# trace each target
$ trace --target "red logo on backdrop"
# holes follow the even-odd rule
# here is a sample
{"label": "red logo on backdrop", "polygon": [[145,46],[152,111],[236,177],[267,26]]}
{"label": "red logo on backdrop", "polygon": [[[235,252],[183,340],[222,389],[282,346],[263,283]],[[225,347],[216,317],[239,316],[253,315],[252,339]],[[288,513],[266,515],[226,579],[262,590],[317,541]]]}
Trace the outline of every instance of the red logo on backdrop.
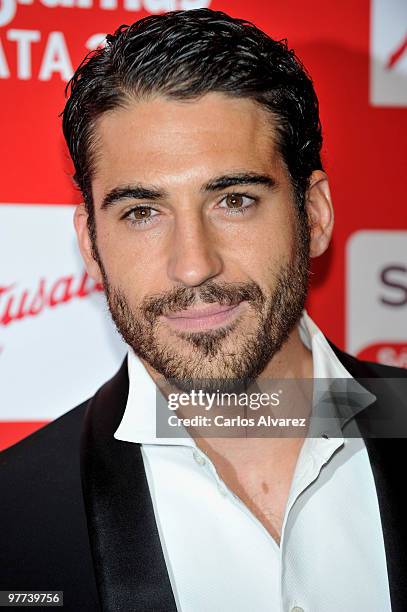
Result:
{"label": "red logo on backdrop", "polygon": [[356,356],[360,359],[377,362],[386,365],[407,368],[407,341],[403,343],[385,342],[372,344],[360,351]]}
{"label": "red logo on backdrop", "polygon": [[81,276],[77,277],[70,275],[61,277],[52,282],[47,282],[46,278],[40,278],[37,288],[33,290],[23,289],[19,289],[16,283],[5,286],[0,286],[0,325],[6,326],[22,319],[39,315],[45,308],[53,308],[77,298],[79,299],[84,298],[95,292],[103,291],[102,286],[91,279],[85,271]]}
{"label": "red logo on backdrop", "polygon": [[407,50],[407,35],[404,40],[401,42],[399,46],[398,45],[392,54],[391,52],[391,54],[386,65],[387,70],[388,69],[392,69],[401,59],[403,55]]}

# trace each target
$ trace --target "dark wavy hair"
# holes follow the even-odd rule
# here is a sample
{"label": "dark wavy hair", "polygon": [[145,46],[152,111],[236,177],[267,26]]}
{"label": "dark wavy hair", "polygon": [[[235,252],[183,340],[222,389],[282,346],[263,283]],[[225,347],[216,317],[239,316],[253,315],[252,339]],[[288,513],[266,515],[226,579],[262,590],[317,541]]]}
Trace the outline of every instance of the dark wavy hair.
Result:
{"label": "dark wavy hair", "polygon": [[131,100],[157,93],[175,99],[195,99],[209,92],[220,92],[228,96],[252,99],[270,112],[279,151],[290,175],[298,210],[303,211],[308,180],[313,170],[322,168],[320,154],[322,139],[317,97],[311,79],[293,50],[289,49],[286,40],[274,40],[250,22],[207,8],[185,11],[174,11],[161,15],[148,16],[130,25],[123,25],[106,38],[106,46],[89,53],[79,66],[66,88],[67,101],[63,113],[63,131],[75,169],[74,180],[82,193],[89,217],[88,221],[92,236],[95,237],[94,216],[91,183],[95,162],[95,122],[104,112],[127,105]]}

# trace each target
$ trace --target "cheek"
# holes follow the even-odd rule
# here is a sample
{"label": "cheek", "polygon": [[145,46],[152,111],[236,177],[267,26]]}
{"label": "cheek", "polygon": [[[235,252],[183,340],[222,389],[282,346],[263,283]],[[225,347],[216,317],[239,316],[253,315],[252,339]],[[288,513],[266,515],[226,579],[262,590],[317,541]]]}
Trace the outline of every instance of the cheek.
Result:
{"label": "cheek", "polygon": [[280,266],[292,260],[296,247],[296,224],[295,215],[287,213],[287,205],[280,211],[276,210],[260,219],[247,230],[243,229],[238,238],[235,245],[235,254],[239,259],[243,268],[252,276],[261,275],[264,270],[267,274],[271,270],[278,270]]}
{"label": "cheek", "polygon": [[154,291],[152,284],[158,276],[158,271],[155,267],[157,263],[154,257],[151,256],[151,250],[143,248],[138,248],[134,241],[124,240],[109,232],[105,232],[97,238],[99,255],[109,282],[113,287],[117,288],[121,291],[132,306],[136,306],[144,296],[149,294]]}

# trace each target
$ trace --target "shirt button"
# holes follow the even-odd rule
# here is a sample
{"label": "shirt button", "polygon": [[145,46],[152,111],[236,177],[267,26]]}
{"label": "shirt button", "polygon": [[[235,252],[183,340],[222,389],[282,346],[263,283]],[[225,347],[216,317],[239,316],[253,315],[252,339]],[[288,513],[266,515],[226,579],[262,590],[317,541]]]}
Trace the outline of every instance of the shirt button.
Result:
{"label": "shirt button", "polygon": [[304,612],[304,609],[303,608],[298,606],[294,606],[291,610],[291,612]]}
{"label": "shirt button", "polygon": [[193,456],[197,464],[201,466],[205,465],[206,461],[204,457],[201,455],[195,450],[193,452]]}

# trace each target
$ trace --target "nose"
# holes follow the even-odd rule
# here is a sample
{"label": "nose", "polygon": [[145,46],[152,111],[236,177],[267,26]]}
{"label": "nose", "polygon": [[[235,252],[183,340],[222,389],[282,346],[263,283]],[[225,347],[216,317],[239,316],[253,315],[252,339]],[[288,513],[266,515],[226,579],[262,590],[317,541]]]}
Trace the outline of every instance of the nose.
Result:
{"label": "nose", "polygon": [[198,210],[189,214],[184,214],[176,220],[173,232],[168,263],[168,275],[171,280],[189,287],[198,286],[220,274],[223,269],[223,262],[216,248],[214,230],[206,224]]}

